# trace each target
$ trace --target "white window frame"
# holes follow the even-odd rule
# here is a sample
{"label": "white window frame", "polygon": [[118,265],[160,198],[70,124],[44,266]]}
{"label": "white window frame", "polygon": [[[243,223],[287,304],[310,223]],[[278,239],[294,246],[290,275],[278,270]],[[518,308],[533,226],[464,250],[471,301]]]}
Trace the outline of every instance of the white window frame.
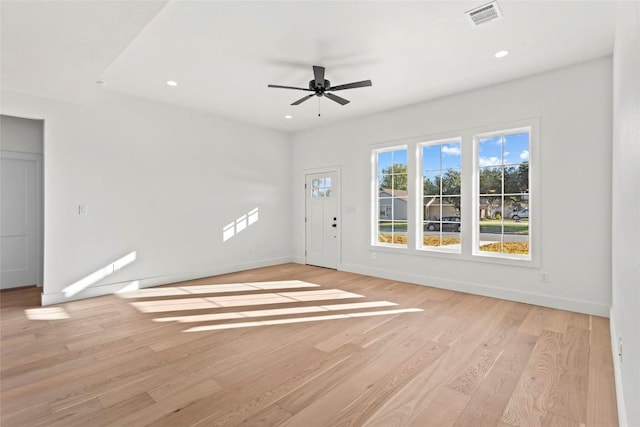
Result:
{"label": "white window frame", "polygon": [[[489,262],[536,267],[540,266],[540,235],[539,231],[540,223],[539,213],[540,209],[540,198],[539,185],[540,181],[539,154],[539,119],[530,119],[524,121],[488,128],[475,130],[472,137],[473,155],[472,232],[472,242],[471,253],[476,259]],[[525,255],[501,253],[486,251],[480,251],[479,247],[480,237],[479,229],[480,219],[480,191],[479,140],[487,138],[513,134],[529,132],[529,190],[528,194],[529,200],[528,208],[529,212],[528,229],[529,237],[529,253]]]}
{"label": "white window frame", "polygon": [[[405,244],[387,243],[378,241],[380,216],[379,201],[378,172],[378,154],[381,153],[402,150],[407,150],[407,176],[408,186],[411,180],[412,173],[412,169],[411,165],[412,159],[409,155],[409,147],[407,143],[400,145],[386,146],[378,148],[373,148],[371,156],[372,170],[372,192],[371,245],[377,247],[383,247],[397,249],[406,249],[410,247],[410,241]],[[409,209],[411,196],[408,188],[407,191],[407,213],[409,213]],[[391,201],[392,213],[390,221],[394,221],[393,209],[394,203],[394,199],[392,196]],[[407,238],[409,238],[410,224],[411,219],[407,218]]]}
{"label": "white window frame", "polygon": [[[423,147],[455,143],[459,144],[461,152],[460,161],[461,187],[460,198],[461,208],[463,203],[462,189],[465,179],[463,173],[464,169],[463,166],[463,139],[459,136],[449,138],[425,141],[417,144],[416,161],[417,161],[419,180],[418,190],[416,197],[417,213],[416,211],[417,224],[416,249],[420,251],[440,252],[454,254],[462,254],[462,220],[463,216],[461,211],[461,229],[459,233],[461,244],[458,250],[444,246],[425,246],[423,243],[424,230],[423,229],[423,214],[424,184],[423,174],[424,170],[423,165]],[[441,222],[439,232],[442,237],[442,224]],[[442,189],[441,187],[439,196],[442,201]],[[442,174],[443,170],[441,164],[440,173]]]}

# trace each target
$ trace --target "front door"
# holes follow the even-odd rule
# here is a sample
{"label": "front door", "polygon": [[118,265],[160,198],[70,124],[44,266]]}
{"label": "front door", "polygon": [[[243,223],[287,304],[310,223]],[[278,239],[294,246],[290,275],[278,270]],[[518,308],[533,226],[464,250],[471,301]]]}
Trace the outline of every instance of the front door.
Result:
{"label": "front door", "polygon": [[6,152],[2,152],[0,169],[1,175],[1,207],[0,230],[0,289],[32,285],[36,285],[38,281],[39,267],[38,224],[38,179],[39,157],[34,155]]}
{"label": "front door", "polygon": [[340,236],[339,220],[340,204],[340,192],[338,171],[321,173],[306,174],[306,195],[306,264],[337,269],[339,260]]}

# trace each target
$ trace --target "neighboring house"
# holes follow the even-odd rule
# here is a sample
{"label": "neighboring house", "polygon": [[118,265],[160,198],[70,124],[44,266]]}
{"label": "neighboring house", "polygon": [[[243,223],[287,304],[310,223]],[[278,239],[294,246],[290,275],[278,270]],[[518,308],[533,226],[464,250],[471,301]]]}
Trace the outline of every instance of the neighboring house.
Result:
{"label": "neighboring house", "polygon": [[407,190],[401,190],[385,189],[379,189],[379,220],[400,220],[407,221]]}
{"label": "neighboring house", "polygon": [[450,203],[439,203],[439,197],[426,196],[423,200],[423,218],[431,220],[436,220],[448,216],[459,216],[459,211],[454,204]]}
{"label": "neighboring house", "polygon": [[[383,188],[379,190],[379,220],[407,220],[407,190],[396,190]],[[432,220],[447,216],[455,216],[459,215],[459,210],[451,203],[439,203],[439,197],[425,197],[424,200],[423,210],[424,218]]]}
{"label": "neighboring house", "polygon": [[[448,216],[459,216],[461,211],[452,203],[438,203],[439,197],[424,197],[423,212],[424,218],[430,220],[436,220]],[[503,216],[502,206],[490,203],[486,200],[481,199],[479,207],[479,219],[492,218],[499,214]],[[505,200],[504,213],[504,217],[510,217],[513,212],[528,208],[528,204],[509,202]]]}
{"label": "neighboring house", "polygon": [[501,206],[483,201],[481,199],[479,206],[479,218],[482,219],[494,218],[498,214],[502,215]]}
{"label": "neighboring house", "polygon": [[489,203],[486,199],[481,198],[479,206],[479,219],[493,218],[499,214],[505,217],[510,217],[512,213],[520,210],[528,208],[528,204],[512,202],[505,200],[504,213],[502,207],[498,204],[493,203]]}

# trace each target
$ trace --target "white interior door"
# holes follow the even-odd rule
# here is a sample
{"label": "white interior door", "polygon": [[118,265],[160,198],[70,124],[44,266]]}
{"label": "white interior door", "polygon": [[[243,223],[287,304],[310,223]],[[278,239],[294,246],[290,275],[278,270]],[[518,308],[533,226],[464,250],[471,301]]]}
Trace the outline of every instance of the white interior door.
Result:
{"label": "white interior door", "polygon": [[339,260],[340,236],[340,224],[338,215],[340,211],[340,194],[339,177],[337,172],[306,174],[306,264],[337,269]]}
{"label": "white interior door", "polygon": [[4,152],[1,157],[0,172],[1,201],[0,210],[0,288],[4,289],[21,286],[36,285],[38,281],[39,270],[38,223],[38,200],[39,156]]}

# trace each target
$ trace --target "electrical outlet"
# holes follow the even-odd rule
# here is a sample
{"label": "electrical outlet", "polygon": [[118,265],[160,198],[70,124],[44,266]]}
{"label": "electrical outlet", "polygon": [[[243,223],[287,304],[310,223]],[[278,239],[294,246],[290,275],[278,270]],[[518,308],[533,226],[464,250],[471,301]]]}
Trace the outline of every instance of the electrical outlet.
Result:
{"label": "electrical outlet", "polygon": [[84,216],[82,215],[88,215],[88,206],[83,204],[82,204],[78,206],[78,215]]}
{"label": "electrical outlet", "polygon": [[550,280],[550,273],[546,272],[541,272],[540,277],[541,282],[546,283],[548,283]]}
{"label": "electrical outlet", "polygon": [[371,252],[371,258],[372,260],[376,260],[376,252]]}

